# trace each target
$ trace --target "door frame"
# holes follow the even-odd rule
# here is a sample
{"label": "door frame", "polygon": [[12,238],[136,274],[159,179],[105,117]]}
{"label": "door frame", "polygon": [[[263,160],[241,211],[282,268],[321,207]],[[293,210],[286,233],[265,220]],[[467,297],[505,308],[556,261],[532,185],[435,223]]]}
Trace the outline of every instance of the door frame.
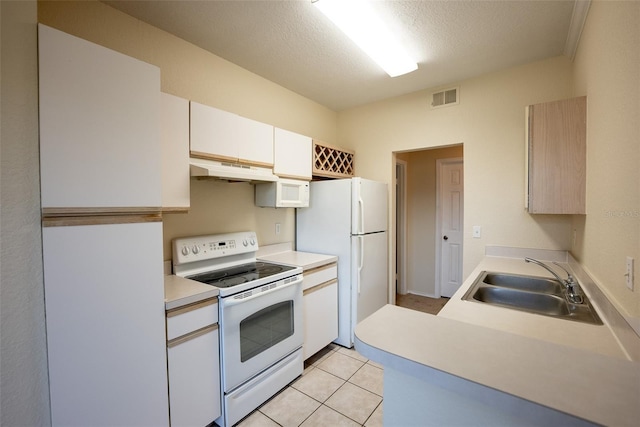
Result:
{"label": "door frame", "polygon": [[396,159],[395,181],[396,197],[396,266],[394,276],[395,293],[399,293],[403,295],[407,294],[407,248],[406,250],[407,241],[407,161]]}
{"label": "door frame", "polygon": [[[442,183],[441,175],[442,173],[442,166],[446,164],[454,164],[459,163],[464,165],[464,157],[458,157],[454,158],[450,158],[436,159],[436,220],[435,233],[436,237],[435,266],[435,298],[441,298],[441,264],[442,242],[441,235],[442,237],[442,213],[441,215],[442,203],[441,199],[442,195],[441,187]],[[464,181],[463,183],[463,192],[464,190]]]}

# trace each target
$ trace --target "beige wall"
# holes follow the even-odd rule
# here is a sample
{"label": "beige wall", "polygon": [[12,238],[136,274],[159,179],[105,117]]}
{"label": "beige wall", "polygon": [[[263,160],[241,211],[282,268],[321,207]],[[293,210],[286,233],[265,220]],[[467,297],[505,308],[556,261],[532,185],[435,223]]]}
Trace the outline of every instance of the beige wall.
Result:
{"label": "beige wall", "polygon": [[397,158],[404,159],[407,163],[407,185],[406,198],[407,220],[407,248],[406,283],[408,293],[432,297],[436,296],[435,278],[436,274],[436,179],[436,161],[439,159],[463,157],[463,147],[459,145],[455,147],[423,150],[397,154]]}
{"label": "beige wall", "polygon": [[[131,17],[97,1],[65,2],[39,1],[38,6],[38,20],[42,23],[155,65],[161,69],[161,85],[163,91],[328,142],[336,141],[337,114],[326,108],[174,36]],[[253,202],[253,186],[213,182],[196,182],[192,180],[192,206],[189,214],[166,215],[164,223],[164,246],[165,259],[170,259],[170,238],[193,234],[256,230],[260,245],[292,241],[294,237],[294,209],[257,208]],[[276,236],[274,231],[276,222],[282,225],[282,233]]]}
{"label": "beige wall", "polygon": [[[591,5],[574,63],[575,95],[587,95],[587,216],[575,216],[573,226],[576,231],[576,244],[573,250],[575,255],[640,333],[640,98],[640,2],[607,2],[595,1]],[[627,255],[635,258],[635,291],[627,290],[625,283],[625,263]]]}
{"label": "beige wall", "polygon": [[[339,139],[341,144],[356,151],[356,173],[364,177],[392,183],[395,163],[391,152],[464,144],[465,175],[464,252],[464,276],[468,275],[483,257],[485,245],[498,245],[552,249],[571,249],[571,217],[543,215],[532,216],[524,211],[525,105],[566,98],[571,94],[571,63],[566,57],[557,57],[459,82],[460,105],[431,110],[429,103],[430,90],[421,91],[341,112],[338,119]],[[482,225],[482,238],[473,240],[471,236],[472,225]],[[392,227],[390,245],[395,246],[395,231]],[[395,208],[391,202],[389,216],[395,218]],[[390,271],[395,271],[393,255],[390,259]],[[393,194],[396,190],[390,184],[390,190]],[[389,200],[395,200],[394,193]]]}
{"label": "beige wall", "polygon": [[0,247],[0,426],[45,426],[50,424],[50,418],[44,304],[40,215],[37,68],[37,5],[35,1],[0,1],[1,26],[1,136]]}
{"label": "beige wall", "polygon": [[[295,213],[293,208],[255,208],[254,203],[254,186],[248,183],[226,183],[220,181],[191,179],[191,208],[188,214],[173,214],[164,216],[163,225],[166,260],[171,254],[170,242],[172,238],[202,234],[214,234],[232,231],[241,231],[256,230],[259,245],[284,242],[293,242],[295,238]],[[275,235],[275,223],[281,223],[281,231],[279,235]]]}

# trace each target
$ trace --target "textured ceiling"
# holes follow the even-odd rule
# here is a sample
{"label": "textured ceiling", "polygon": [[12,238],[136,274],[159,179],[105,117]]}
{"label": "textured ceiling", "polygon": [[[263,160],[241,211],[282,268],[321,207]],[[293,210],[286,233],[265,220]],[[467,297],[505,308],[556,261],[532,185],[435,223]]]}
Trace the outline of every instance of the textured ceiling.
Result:
{"label": "textured ceiling", "polygon": [[104,2],[128,14],[190,42],[248,70],[336,111],[427,88],[442,86],[484,73],[563,54],[570,26],[574,4],[573,0],[542,1],[538,0],[485,1],[475,0],[438,1],[426,0],[402,1],[373,1],[373,6],[385,16],[386,21],[418,62],[418,70],[403,76],[391,78],[365,55],[307,0],[273,1],[193,1],[189,0],[171,1],[108,1]]}

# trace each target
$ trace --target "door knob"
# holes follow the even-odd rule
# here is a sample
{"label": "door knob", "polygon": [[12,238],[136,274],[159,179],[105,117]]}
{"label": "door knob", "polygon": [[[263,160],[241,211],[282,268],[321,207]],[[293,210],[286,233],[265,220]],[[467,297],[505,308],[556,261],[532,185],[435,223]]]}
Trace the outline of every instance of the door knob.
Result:
{"label": "door knob", "polygon": [[445,235],[443,238],[446,242],[448,240],[448,236]]}

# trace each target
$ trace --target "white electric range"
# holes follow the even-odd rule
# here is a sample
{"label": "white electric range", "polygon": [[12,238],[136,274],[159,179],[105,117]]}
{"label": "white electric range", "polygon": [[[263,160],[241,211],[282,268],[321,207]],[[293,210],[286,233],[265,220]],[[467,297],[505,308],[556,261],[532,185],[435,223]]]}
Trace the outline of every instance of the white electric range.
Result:
{"label": "white electric range", "polygon": [[256,234],[250,231],[234,233],[180,238],[173,241],[173,268],[176,275],[208,284],[219,289],[219,316],[223,405],[222,417],[214,421],[221,426],[232,426],[303,372],[302,282],[302,268],[270,262],[256,260],[258,245]]}

